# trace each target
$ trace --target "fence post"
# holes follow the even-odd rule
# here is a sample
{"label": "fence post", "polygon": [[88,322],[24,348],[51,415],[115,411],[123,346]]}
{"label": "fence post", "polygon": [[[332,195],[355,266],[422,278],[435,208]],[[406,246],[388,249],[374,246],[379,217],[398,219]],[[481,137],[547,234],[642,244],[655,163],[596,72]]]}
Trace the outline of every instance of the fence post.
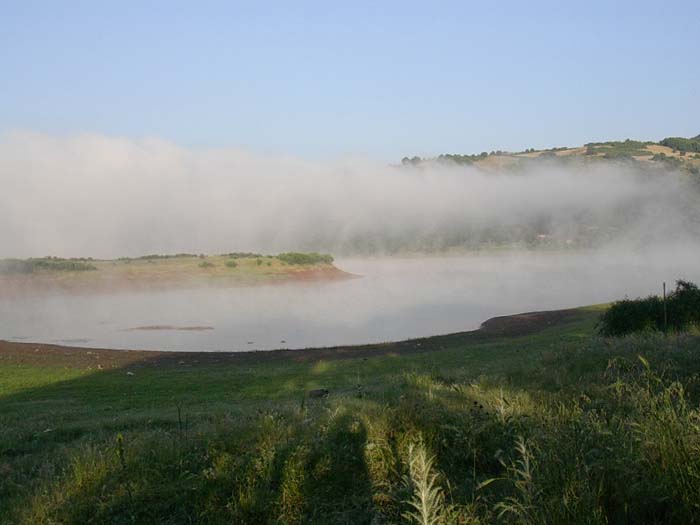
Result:
{"label": "fence post", "polygon": [[664,333],[667,334],[667,314],[666,293],[666,284],[667,283],[663,282],[663,301],[664,323]]}

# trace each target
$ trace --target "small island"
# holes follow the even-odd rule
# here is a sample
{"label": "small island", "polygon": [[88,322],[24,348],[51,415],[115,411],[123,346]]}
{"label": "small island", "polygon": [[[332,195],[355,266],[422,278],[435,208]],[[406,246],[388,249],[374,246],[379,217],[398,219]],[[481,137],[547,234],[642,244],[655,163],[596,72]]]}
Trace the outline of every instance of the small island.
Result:
{"label": "small island", "polygon": [[218,286],[240,286],[298,281],[316,281],[346,279],[354,276],[337,268],[331,255],[316,253],[289,252],[272,255],[244,252],[233,252],[216,255],[183,253],[168,255],[158,254],[110,259],[44,257],[24,259],[0,259],[0,293],[7,296],[21,296],[49,291],[86,292],[104,292],[139,289],[163,289],[179,287]]}

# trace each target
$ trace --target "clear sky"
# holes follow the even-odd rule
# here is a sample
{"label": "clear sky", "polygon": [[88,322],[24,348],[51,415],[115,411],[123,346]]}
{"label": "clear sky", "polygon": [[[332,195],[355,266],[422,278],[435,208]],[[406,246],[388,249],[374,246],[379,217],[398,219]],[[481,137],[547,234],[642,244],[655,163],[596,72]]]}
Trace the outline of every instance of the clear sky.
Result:
{"label": "clear sky", "polygon": [[98,133],[136,138],[159,137],[187,147],[239,147],[257,151],[316,158],[358,155],[390,160],[413,154],[470,153],[494,149],[510,150],[580,144],[592,140],[635,138],[659,139],[669,135],[697,135],[700,131],[700,2],[531,1],[513,2],[310,1],[258,2],[53,1],[0,0],[0,132],[27,130],[53,134]]}

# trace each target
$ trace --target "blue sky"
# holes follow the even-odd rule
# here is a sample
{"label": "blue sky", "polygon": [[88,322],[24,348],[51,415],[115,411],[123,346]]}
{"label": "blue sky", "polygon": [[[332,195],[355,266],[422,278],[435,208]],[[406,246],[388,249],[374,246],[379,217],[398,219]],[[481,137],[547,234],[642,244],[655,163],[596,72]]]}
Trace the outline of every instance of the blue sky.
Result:
{"label": "blue sky", "polygon": [[3,1],[0,18],[0,132],[27,130],[63,135],[88,132],[137,138],[159,137],[187,147],[239,147],[261,152],[316,158],[357,155],[389,160],[412,154],[471,153],[494,149],[510,150],[580,144],[590,140],[636,138],[647,139],[700,134],[700,2],[360,2],[135,2]]}

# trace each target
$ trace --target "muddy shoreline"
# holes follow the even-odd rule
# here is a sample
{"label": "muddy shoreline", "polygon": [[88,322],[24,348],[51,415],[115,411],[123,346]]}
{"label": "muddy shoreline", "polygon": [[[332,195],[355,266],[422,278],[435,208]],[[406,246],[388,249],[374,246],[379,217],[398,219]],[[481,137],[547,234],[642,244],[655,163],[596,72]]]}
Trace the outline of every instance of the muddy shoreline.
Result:
{"label": "muddy shoreline", "polygon": [[523,313],[487,319],[478,330],[393,342],[364,345],[240,352],[184,352],[149,350],[121,350],[77,347],[27,342],[0,341],[0,364],[94,369],[99,370],[124,367],[135,368],[147,366],[199,366],[232,363],[255,363],[287,360],[301,362],[349,358],[363,358],[379,356],[388,356],[441,350],[448,344],[482,342],[503,337],[511,337],[530,334],[552,326],[574,320],[578,309],[559,310]]}

